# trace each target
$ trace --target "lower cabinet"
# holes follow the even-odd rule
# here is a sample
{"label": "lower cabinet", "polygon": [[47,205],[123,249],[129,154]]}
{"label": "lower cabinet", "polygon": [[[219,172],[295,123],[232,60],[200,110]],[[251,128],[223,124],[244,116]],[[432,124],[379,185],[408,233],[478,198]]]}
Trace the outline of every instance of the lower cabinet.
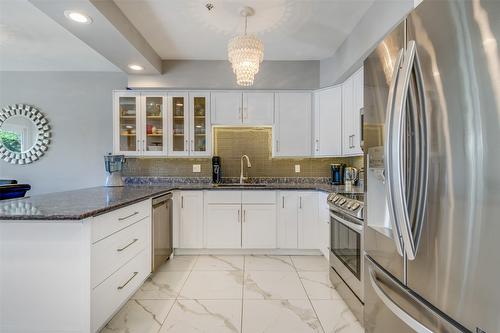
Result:
{"label": "lower cabinet", "polygon": [[276,236],[276,204],[256,204],[254,205],[243,205],[242,215],[243,213],[242,222],[242,247],[251,249],[266,248],[271,249],[277,247]]}
{"label": "lower cabinet", "polygon": [[317,192],[309,192],[281,191],[279,195],[279,248],[318,249],[318,205]]}
{"label": "lower cabinet", "polygon": [[227,204],[208,204],[206,207],[205,223],[206,247],[211,248],[223,249],[224,248],[241,248],[241,205]]}
{"label": "lower cabinet", "polygon": [[327,193],[322,192],[318,194],[318,214],[319,246],[322,253],[329,262],[330,244],[330,234],[331,236],[330,228],[330,224],[329,207],[327,201]]}
{"label": "lower cabinet", "polygon": [[182,191],[179,197],[180,203],[179,226],[179,248],[202,248],[203,246],[203,200],[203,191]]}

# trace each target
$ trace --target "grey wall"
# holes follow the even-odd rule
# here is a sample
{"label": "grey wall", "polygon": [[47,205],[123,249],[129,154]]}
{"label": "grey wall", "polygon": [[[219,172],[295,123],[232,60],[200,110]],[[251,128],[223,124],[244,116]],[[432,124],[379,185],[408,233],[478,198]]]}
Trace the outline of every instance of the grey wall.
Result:
{"label": "grey wall", "polygon": [[332,57],[320,61],[320,87],[325,87],[341,83],[359,68],[362,66],[364,60],[389,31],[406,17],[406,16],[419,2],[419,0],[403,0],[399,1],[387,0],[376,0],[365,14],[349,36],[341,45],[337,50]]}
{"label": "grey wall", "polygon": [[35,163],[27,165],[12,165],[0,160],[0,178],[13,178],[32,185],[31,194],[36,194],[102,185],[105,175],[103,160],[103,154],[112,151],[112,89],[124,89],[127,84],[127,77],[125,73],[105,72],[0,72],[0,107],[18,103],[27,103],[37,106],[46,116],[51,124],[53,137],[52,142],[45,156]]}
{"label": "grey wall", "polygon": [[[129,87],[134,88],[162,88],[197,89],[242,89],[236,83],[235,75],[232,71],[230,63],[226,60],[167,60],[163,62],[163,75],[129,75]],[[320,67],[320,61],[264,61],[261,65],[259,73],[256,76],[254,85],[248,89],[316,89],[319,87]]]}

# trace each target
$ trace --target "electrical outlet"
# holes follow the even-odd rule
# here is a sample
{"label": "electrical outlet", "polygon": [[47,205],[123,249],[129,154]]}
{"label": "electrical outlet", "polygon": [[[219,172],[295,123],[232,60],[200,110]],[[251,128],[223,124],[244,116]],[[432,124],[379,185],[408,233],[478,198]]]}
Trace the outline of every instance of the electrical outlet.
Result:
{"label": "electrical outlet", "polygon": [[199,164],[193,164],[193,173],[197,173],[201,172],[201,165]]}
{"label": "electrical outlet", "polygon": [[301,168],[300,165],[296,164],[298,165],[295,165],[295,171],[296,173],[300,173]]}

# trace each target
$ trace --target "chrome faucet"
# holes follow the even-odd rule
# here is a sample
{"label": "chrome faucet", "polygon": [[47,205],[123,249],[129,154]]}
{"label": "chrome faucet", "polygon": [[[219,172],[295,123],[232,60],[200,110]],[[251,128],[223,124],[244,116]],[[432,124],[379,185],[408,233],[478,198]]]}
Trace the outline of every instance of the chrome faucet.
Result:
{"label": "chrome faucet", "polygon": [[248,156],[246,155],[242,155],[240,161],[240,184],[243,184],[248,178],[249,177],[244,177],[243,160],[246,159],[247,163],[247,168],[251,168],[251,164]]}

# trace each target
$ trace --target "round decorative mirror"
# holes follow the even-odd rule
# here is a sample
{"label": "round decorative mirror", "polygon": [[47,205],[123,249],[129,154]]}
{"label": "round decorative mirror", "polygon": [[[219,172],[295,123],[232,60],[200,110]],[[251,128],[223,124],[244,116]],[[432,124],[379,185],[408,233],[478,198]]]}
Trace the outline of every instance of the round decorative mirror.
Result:
{"label": "round decorative mirror", "polygon": [[47,149],[50,142],[50,127],[47,120],[39,110],[32,106],[24,104],[15,104],[2,109],[0,113],[0,157],[7,162],[14,164],[29,164],[39,159]]}

